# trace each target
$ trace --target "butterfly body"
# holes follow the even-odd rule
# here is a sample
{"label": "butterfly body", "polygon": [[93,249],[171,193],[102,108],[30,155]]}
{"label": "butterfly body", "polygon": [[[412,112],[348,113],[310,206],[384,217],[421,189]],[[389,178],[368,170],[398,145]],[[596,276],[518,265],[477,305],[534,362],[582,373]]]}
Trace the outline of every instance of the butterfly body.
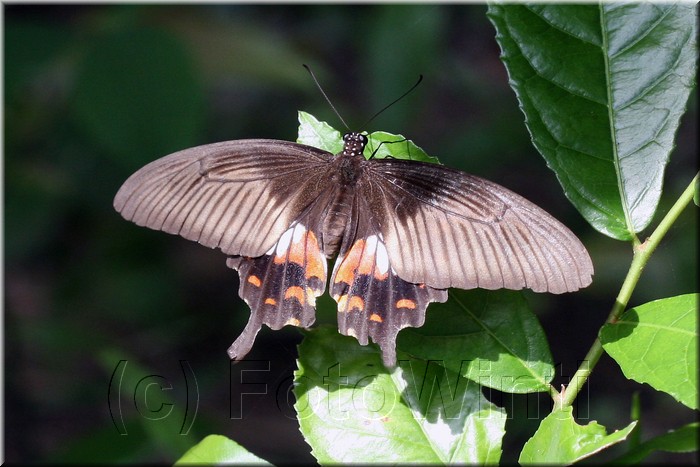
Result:
{"label": "butterfly body", "polygon": [[[402,327],[423,325],[427,304],[447,300],[447,287],[529,289],[559,293],[576,290],[590,284],[593,268],[585,248],[569,230],[537,206],[492,182],[439,165],[394,159],[364,159],[363,152],[368,139],[360,133],[345,134],[343,151],[336,155],[301,144],[272,140],[237,140],[191,148],[154,161],[132,175],[118,192],[113,205],[125,218],[143,226],[172,233],[222,251],[229,257],[226,264],[240,275],[239,294],[252,309],[247,327],[227,352],[233,360],[245,357],[263,323],[276,330],[288,324],[308,328],[315,320],[315,299],[327,289],[338,305],[339,332],[354,336],[364,345],[371,339],[381,347],[385,365],[395,364],[395,338]],[[329,278],[328,261],[336,256],[335,264]]]}
{"label": "butterfly body", "polygon": [[[324,252],[327,258],[333,257],[337,252],[347,227],[350,222],[352,201],[354,199],[358,180],[361,176],[366,162],[362,152],[367,141],[365,136],[360,134],[349,134],[345,137],[351,142],[345,145],[343,151],[333,158],[330,162],[329,172],[333,194],[329,196],[331,200],[323,215],[322,233]],[[353,140],[348,139],[352,136]]]}

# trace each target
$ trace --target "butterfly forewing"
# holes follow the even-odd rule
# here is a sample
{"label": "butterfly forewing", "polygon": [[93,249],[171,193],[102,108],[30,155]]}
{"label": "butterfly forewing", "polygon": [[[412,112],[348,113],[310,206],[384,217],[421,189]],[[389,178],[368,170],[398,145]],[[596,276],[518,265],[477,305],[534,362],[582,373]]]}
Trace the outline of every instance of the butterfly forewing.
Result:
{"label": "butterfly forewing", "polygon": [[494,289],[501,288],[515,289],[530,288],[539,292],[559,293],[577,290],[590,284],[593,268],[587,252],[576,236],[550,215],[532,203],[502,187],[486,180],[438,165],[397,160],[378,160],[370,166],[371,175],[366,181],[372,215],[381,221],[381,230],[389,256],[399,276],[410,282],[423,283],[436,288],[456,287],[465,289],[478,288]]}
{"label": "butterfly forewing", "polygon": [[270,140],[239,140],[201,146],[185,150],[152,162],[133,174],[123,185],[115,197],[114,208],[126,218],[140,225],[178,235],[212,248],[220,248],[224,253],[232,255],[260,256],[275,243],[308,206],[329,185],[317,182],[325,180],[332,155],[321,150],[289,142]]}

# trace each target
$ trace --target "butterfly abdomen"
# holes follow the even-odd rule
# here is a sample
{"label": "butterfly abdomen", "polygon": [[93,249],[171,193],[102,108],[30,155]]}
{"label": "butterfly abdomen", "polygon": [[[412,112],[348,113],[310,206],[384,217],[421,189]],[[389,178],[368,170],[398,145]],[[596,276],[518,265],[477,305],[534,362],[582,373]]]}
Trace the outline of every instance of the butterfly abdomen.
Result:
{"label": "butterfly abdomen", "polygon": [[336,183],[334,195],[324,211],[322,230],[323,244],[323,251],[328,258],[334,256],[338,251],[343,237],[350,222],[352,203],[355,196],[357,180],[361,171],[360,160],[354,157],[349,157],[341,154],[337,156],[336,161],[338,167],[332,180]]}

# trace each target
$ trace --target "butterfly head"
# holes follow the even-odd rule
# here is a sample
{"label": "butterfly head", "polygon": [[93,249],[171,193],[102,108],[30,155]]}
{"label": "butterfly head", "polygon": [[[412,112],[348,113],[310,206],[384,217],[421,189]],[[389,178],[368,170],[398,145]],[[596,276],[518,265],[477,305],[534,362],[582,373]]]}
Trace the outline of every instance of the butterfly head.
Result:
{"label": "butterfly head", "polygon": [[368,142],[368,138],[364,135],[356,132],[352,132],[344,135],[343,138],[344,143],[343,154],[347,156],[357,156],[364,157],[363,154],[364,149]]}

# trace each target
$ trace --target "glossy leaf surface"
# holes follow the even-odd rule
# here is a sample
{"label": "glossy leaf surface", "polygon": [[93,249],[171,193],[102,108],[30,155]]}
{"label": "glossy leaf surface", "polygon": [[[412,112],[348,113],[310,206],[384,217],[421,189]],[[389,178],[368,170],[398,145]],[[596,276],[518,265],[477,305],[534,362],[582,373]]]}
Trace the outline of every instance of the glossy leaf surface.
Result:
{"label": "glossy leaf surface", "polygon": [[601,232],[616,239],[627,240],[650,224],[661,195],[664,170],[674,145],[674,138],[692,86],[695,74],[695,7],[691,4],[660,4],[604,3],[579,5],[489,5],[489,17],[495,26],[503,60],[524,114],[533,142],[557,176],[567,196],[592,226]]}
{"label": "glossy leaf surface", "polygon": [[546,337],[538,321],[520,292],[502,290],[492,291],[477,289],[466,291],[451,288],[449,301],[443,304],[439,303],[431,304],[424,327],[404,329],[399,335],[397,348],[415,357],[439,362],[447,368],[483,385],[505,392],[520,393],[547,391],[554,374],[554,366]]}
{"label": "glossy leaf surface", "polygon": [[698,366],[697,362],[698,344],[697,318],[698,294],[689,294],[653,301],[626,311],[615,324],[606,324],[601,330],[600,338],[605,350],[620,366],[626,377],[642,383],[647,383],[656,389],[666,392],[687,406],[698,409]]}
{"label": "glossy leaf surface", "polygon": [[532,438],[526,442],[519,459],[520,464],[560,464],[567,465],[583,459],[619,442],[624,441],[636,424],[635,421],[623,429],[607,434],[605,427],[594,421],[582,426],[574,420],[571,406],[562,410],[554,411],[545,418]]}
{"label": "glossy leaf surface", "polygon": [[374,346],[360,346],[354,338],[339,335],[333,327],[321,327],[305,333],[305,339],[299,347],[298,369],[295,374],[296,409],[302,433],[312,448],[312,453],[321,464],[350,462],[369,463],[375,462],[388,463],[497,463],[501,453],[501,439],[504,433],[505,412],[483,398],[480,386],[434,363],[413,360],[407,361],[399,354],[399,365],[390,373],[384,368],[378,349]]}
{"label": "glossy leaf surface", "polygon": [[237,443],[221,435],[209,435],[200,442],[188,450],[174,465],[208,464],[207,465],[219,464],[272,465],[251,453]]}

